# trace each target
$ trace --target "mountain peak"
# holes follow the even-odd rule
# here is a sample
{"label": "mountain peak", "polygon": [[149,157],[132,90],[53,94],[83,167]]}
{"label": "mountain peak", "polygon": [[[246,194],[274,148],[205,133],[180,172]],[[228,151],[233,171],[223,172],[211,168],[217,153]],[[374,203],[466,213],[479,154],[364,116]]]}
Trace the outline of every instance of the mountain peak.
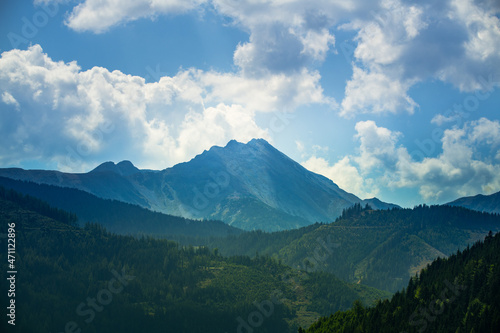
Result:
{"label": "mountain peak", "polygon": [[253,138],[245,144],[238,141],[234,139],[230,140],[225,147],[225,148],[229,148],[235,146],[248,146],[252,147],[259,146],[272,146],[269,142],[264,139],[260,138]]}
{"label": "mountain peak", "polygon": [[234,139],[230,140],[227,144],[226,147],[237,145],[241,144],[243,144],[239,142]]}
{"label": "mountain peak", "polygon": [[[59,178],[51,174],[32,173],[24,178],[47,183],[61,184],[61,178],[65,186],[79,188],[104,198],[124,201],[162,212],[192,218],[218,219],[230,224],[247,230],[260,229],[267,231],[274,231],[305,226],[318,221],[334,221],[344,209],[362,201],[356,196],[341,189],[328,178],[311,172],[281,152],[263,139],[252,139],[247,144],[231,140],[225,147],[214,146],[190,160],[158,172],[148,172],[137,168],[129,161],[103,163],[87,174],[59,175]],[[366,200],[374,208],[381,203],[377,200]],[[3,173],[0,168],[0,175],[8,174],[8,170]]]}
{"label": "mountain peak", "polygon": [[98,166],[90,172],[92,173],[103,172],[113,172],[122,175],[128,175],[139,172],[140,170],[132,164],[133,163],[127,160],[123,160],[125,161],[122,161],[117,164],[111,161],[105,162]]}
{"label": "mountain peak", "polygon": [[251,140],[246,144],[253,146],[251,145],[265,145],[272,146],[269,143],[269,142],[262,138],[255,138]]}

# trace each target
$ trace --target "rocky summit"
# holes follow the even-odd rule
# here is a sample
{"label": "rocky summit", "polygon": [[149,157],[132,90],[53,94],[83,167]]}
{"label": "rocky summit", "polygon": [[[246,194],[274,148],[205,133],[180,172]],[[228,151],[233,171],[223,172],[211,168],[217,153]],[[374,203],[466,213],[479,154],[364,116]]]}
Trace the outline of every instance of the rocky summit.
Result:
{"label": "rocky summit", "polygon": [[152,210],[188,218],[203,219],[217,219],[246,230],[276,231],[296,228],[318,222],[331,222],[341,214],[344,209],[358,203],[364,204],[369,203],[375,210],[396,207],[376,199],[362,200],[356,196],[343,190],[326,177],[309,171],[276,149],[263,139],[254,139],[245,144],[232,140],[224,147],[215,146],[195,157],[191,160],[160,171],[138,169],[130,161],[123,161],[119,163],[105,162],[86,174],[73,174],[51,171],[12,169],[0,169],[0,176],[83,190],[103,198],[117,200],[139,205]]}

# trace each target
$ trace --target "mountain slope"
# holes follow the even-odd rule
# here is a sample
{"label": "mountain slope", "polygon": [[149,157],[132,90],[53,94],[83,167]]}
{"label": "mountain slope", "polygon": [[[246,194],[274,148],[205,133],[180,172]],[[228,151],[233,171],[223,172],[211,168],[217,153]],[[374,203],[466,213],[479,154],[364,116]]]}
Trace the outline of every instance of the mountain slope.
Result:
{"label": "mountain slope", "polygon": [[315,323],[306,331],[299,328],[299,332],[317,333],[330,332],[437,332],[500,332],[500,326],[500,249],[500,233],[494,236],[488,235],[483,242],[478,242],[471,247],[448,258],[435,260],[430,266],[420,272],[419,276],[414,277],[403,291],[395,294],[390,301],[378,302],[376,306],[371,308],[364,308],[359,302],[349,311],[336,313]]}
{"label": "mountain slope", "polygon": [[[202,218],[219,219],[231,225],[247,230],[259,229],[272,231],[296,228],[320,221],[326,222],[331,221],[341,214],[342,210],[355,204],[365,202],[354,195],[341,189],[329,179],[309,171],[277,150],[264,140],[255,139],[246,144],[231,141],[224,147],[213,147],[185,163],[181,163],[162,171],[140,170],[127,161],[116,164],[108,161],[86,174],[68,174],[52,171],[28,171],[20,169],[0,169],[0,176],[84,190],[102,198],[119,200],[164,213],[191,218]],[[396,207],[375,199],[366,200],[376,209]]]}
{"label": "mountain slope", "polygon": [[438,257],[446,257],[482,238],[491,230],[495,232],[500,231],[500,216],[477,212],[460,207],[442,206],[420,206],[413,209],[398,209],[373,211],[357,205],[344,212],[341,218],[331,224],[315,224],[301,229],[269,234],[256,232],[242,234],[222,239],[212,239],[207,245],[218,248],[222,254],[239,254],[252,255],[256,252],[274,257],[295,268],[311,271],[327,271],[346,281],[363,284],[380,289],[395,292],[403,288],[410,277]]}
{"label": "mountain slope", "polygon": [[227,225],[220,221],[206,221],[192,220],[151,211],[141,207],[119,201],[99,198],[89,193],[80,190],[21,181],[0,177],[0,187],[13,190],[45,201],[54,207],[74,213],[78,218],[79,224],[83,226],[87,222],[99,223],[112,232],[124,235],[130,234],[135,235],[150,235],[170,239],[177,239],[185,237],[205,237],[235,235],[241,233],[241,230]]}
{"label": "mountain slope", "polygon": [[447,204],[453,206],[460,206],[474,210],[484,212],[495,213],[500,214],[500,192],[489,195],[482,195],[480,194],[475,196],[467,197],[460,198]]}
{"label": "mountain slope", "polygon": [[[256,313],[264,319],[259,325],[259,332],[296,332],[297,325],[308,326],[314,318],[342,309],[348,309],[354,300],[359,299],[366,305],[373,304],[376,299],[388,297],[387,293],[370,288],[346,283],[329,274],[298,272],[267,257],[250,258],[241,256],[225,258],[204,247],[181,247],[174,242],[146,237],[138,238],[114,235],[97,225],[86,225],[83,229],[74,225],[73,215],[49,208],[39,200],[0,189],[0,221],[6,231],[8,223],[15,223],[16,241],[23,246],[16,247],[16,311],[30,315],[17,315],[16,326],[19,332],[52,332],[69,331],[67,322],[74,322],[72,331],[99,332],[161,332],[165,331],[211,333],[245,331],[244,326],[256,322],[252,314]],[[1,279],[0,284],[1,290],[9,290],[7,279]],[[0,259],[7,264],[7,251],[1,251]],[[8,332],[6,319],[0,325],[0,331]],[[0,242],[6,249],[7,238],[0,238]]]}

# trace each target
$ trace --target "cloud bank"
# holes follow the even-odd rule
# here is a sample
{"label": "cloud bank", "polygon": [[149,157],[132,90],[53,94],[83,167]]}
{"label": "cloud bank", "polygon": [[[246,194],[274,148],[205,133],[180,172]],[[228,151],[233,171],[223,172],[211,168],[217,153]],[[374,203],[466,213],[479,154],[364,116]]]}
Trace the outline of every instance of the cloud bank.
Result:
{"label": "cloud bank", "polygon": [[483,89],[479,81],[500,66],[500,7],[495,1],[479,0],[412,1],[408,0],[379,0],[327,1],[323,0],[301,1],[268,0],[264,1],[202,0],[180,1],[176,0],[132,1],[100,0],[85,0],[70,11],[66,24],[75,31],[90,31],[101,33],[117,25],[143,18],[154,18],[160,15],[172,15],[197,10],[201,12],[211,10],[232,20],[233,24],[248,32],[250,41],[240,43],[234,53],[234,62],[246,77],[268,74],[300,72],[305,68],[313,68],[323,62],[327,56],[337,53],[339,47],[335,37],[337,30],[355,31],[353,52],[349,54],[353,75],[346,85],[344,98],[339,107],[340,114],[346,118],[362,113],[413,113],[419,106],[409,95],[409,90],[417,83],[429,80],[439,80],[450,84],[464,92]]}
{"label": "cloud bank", "polygon": [[395,189],[408,188],[417,188],[419,193],[426,202],[441,203],[453,200],[460,196],[467,196],[479,193],[490,194],[496,192],[500,187],[500,121],[482,118],[478,120],[466,122],[464,126],[445,130],[441,143],[442,152],[438,156],[425,158],[421,161],[415,161],[406,148],[398,144],[401,133],[377,126],[374,121],[361,121],[356,124],[356,139],[359,144],[358,153],[344,158],[332,165],[320,157],[312,156],[303,164],[306,168],[329,177],[340,186],[344,185],[358,195],[365,198],[374,196],[383,188]]}
{"label": "cloud bank", "polygon": [[50,158],[62,171],[87,171],[89,166],[105,159],[124,159],[132,156],[141,161],[141,167],[161,169],[186,160],[214,145],[222,145],[233,139],[245,142],[255,137],[270,139],[270,129],[258,127],[254,116],[258,112],[274,112],[295,108],[300,105],[311,103],[329,103],[328,99],[323,96],[317,73],[302,71],[290,76],[280,74],[251,79],[245,79],[236,74],[227,74],[190,69],[181,71],[172,77],[162,77],[158,82],[146,83],[143,78],[97,67],[83,72],[76,62],[54,62],[37,44],[26,50],[14,50],[3,53],[0,59],[0,86],[3,91],[1,101],[7,108],[0,113],[0,126],[6,140],[0,148],[1,164],[14,165],[24,159],[33,160]]}

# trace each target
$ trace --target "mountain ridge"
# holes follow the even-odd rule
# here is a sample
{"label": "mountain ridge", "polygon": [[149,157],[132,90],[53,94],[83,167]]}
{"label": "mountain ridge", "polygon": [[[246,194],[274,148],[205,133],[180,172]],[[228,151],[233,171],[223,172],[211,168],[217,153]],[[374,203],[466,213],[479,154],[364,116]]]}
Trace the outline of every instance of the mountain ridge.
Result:
{"label": "mountain ridge", "polygon": [[[323,224],[319,223],[298,229],[275,233],[249,232],[208,241],[207,245],[212,248],[216,248],[224,255],[245,255],[252,256],[256,253],[273,257],[292,267],[307,270],[327,271],[346,281],[353,283],[361,283],[382,290],[394,292],[404,287],[410,277],[438,257],[446,257],[486,236],[489,231],[500,232],[500,215],[479,212],[465,208],[442,205],[428,206],[422,205],[411,208],[384,210],[373,210],[356,205],[348,209],[333,223]],[[334,245],[333,250],[326,253],[322,251],[324,244]]]}
{"label": "mountain ridge", "polygon": [[256,230],[275,231],[297,228],[317,222],[326,222],[335,220],[343,210],[357,203],[368,204],[379,210],[398,206],[372,199],[363,200],[341,188],[328,178],[310,171],[278,150],[263,139],[253,139],[246,144],[231,140],[225,147],[213,146],[190,160],[159,171],[147,170],[140,170],[129,161],[123,161],[118,163],[106,162],[101,164],[88,173],[74,174],[40,170],[34,171],[18,169],[0,169],[0,176],[21,180],[58,186],[76,188],[106,199],[112,199],[138,205],[151,210],[194,219],[216,219],[245,230]]}
{"label": "mountain ridge", "polygon": [[500,214],[500,192],[489,195],[479,194],[475,196],[462,197],[451,202],[447,203],[447,205],[454,206],[460,206],[478,211],[483,212],[495,213]]}
{"label": "mountain ridge", "polygon": [[87,192],[72,188],[66,188],[43,184],[39,184],[0,177],[0,191],[5,188],[43,201],[58,209],[74,213],[78,218],[78,224],[83,227],[85,223],[98,223],[111,232],[124,235],[145,235],[171,239],[177,239],[185,237],[194,238],[198,237],[225,236],[243,232],[220,221],[201,220],[192,220],[151,211],[139,206],[115,200],[99,198]]}

